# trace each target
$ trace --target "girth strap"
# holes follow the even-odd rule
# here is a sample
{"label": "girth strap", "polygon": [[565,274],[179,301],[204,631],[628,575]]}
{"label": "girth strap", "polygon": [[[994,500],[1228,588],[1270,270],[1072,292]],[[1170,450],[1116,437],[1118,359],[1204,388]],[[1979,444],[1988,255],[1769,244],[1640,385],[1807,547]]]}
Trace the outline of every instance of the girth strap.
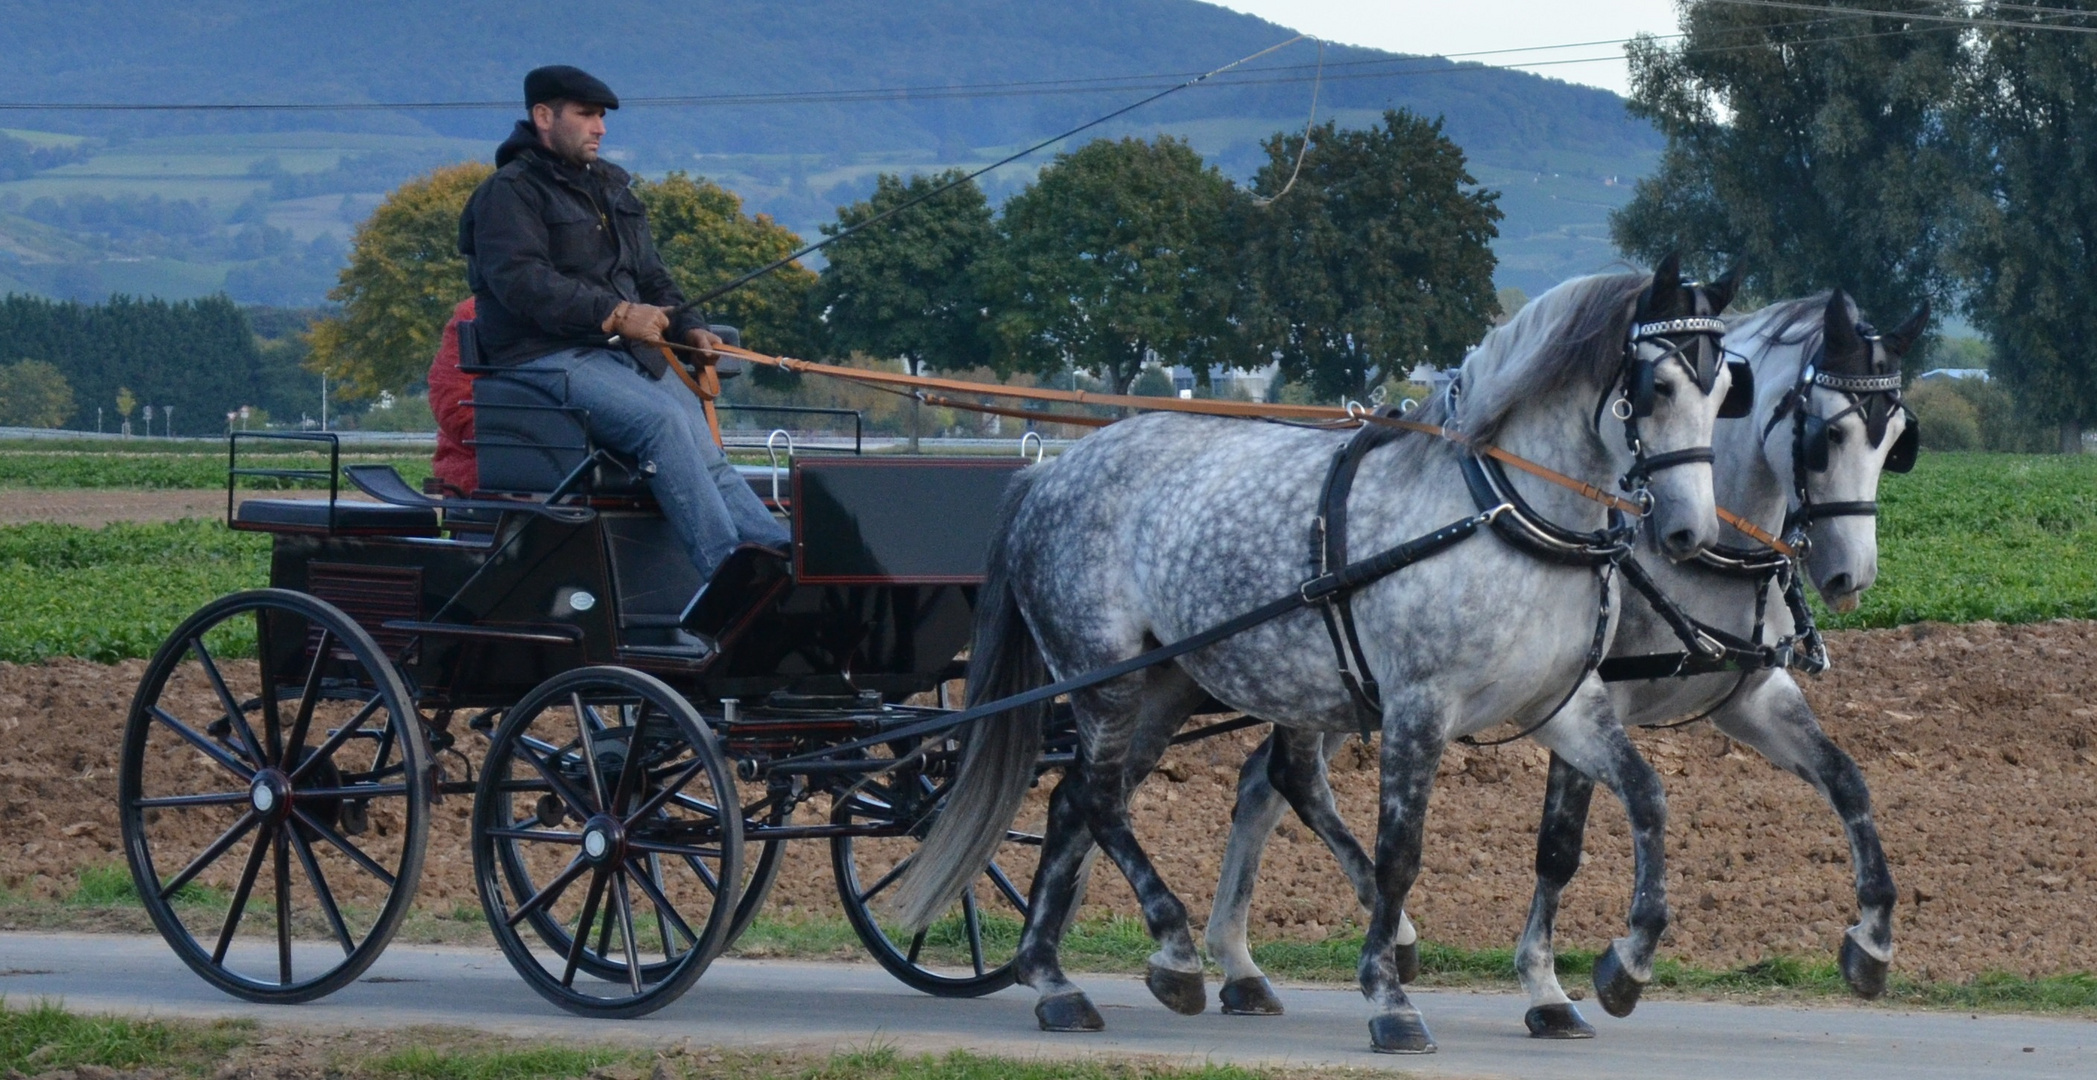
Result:
{"label": "girth strap", "polygon": [[[1353,481],[1367,452],[1396,438],[1400,431],[1375,425],[1364,425],[1335,453],[1321,490],[1319,515],[1314,519],[1311,543],[1311,566],[1319,581],[1331,574],[1332,568],[1347,566],[1347,505]],[[1318,606],[1337,658],[1337,671],[1355,705],[1362,736],[1365,742],[1381,721],[1382,707],[1380,689],[1368,666],[1350,603],[1350,589],[1338,589],[1321,599]]]}

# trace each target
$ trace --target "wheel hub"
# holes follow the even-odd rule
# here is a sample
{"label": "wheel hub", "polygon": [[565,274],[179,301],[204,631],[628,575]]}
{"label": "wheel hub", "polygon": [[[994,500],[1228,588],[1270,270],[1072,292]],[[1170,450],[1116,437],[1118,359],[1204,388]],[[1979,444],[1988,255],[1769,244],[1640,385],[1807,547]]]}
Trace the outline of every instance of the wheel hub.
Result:
{"label": "wheel hub", "polygon": [[292,808],[292,787],[288,775],[276,769],[263,769],[256,774],[250,788],[249,801],[255,812],[270,820],[281,820],[289,816]]}
{"label": "wheel hub", "polygon": [[584,858],[594,866],[602,866],[620,862],[625,855],[626,839],[622,824],[615,818],[599,814],[586,821],[582,835],[582,845]]}

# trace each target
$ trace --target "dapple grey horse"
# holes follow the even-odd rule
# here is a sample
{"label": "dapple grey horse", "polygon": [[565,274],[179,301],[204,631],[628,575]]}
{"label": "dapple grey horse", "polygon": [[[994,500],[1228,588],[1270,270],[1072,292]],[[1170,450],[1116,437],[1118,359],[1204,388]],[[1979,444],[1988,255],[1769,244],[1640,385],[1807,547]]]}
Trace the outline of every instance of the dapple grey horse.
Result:
{"label": "dapple grey horse", "polygon": [[[1014,479],[979,599],[968,683],[971,705],[1109,666],[1200,631],[1302,588],[1323,473],[1345,435],[1284,425],[1160,414],[1118,423]],[[1435,770],[1448,740],[1512,722],[1625,802],[1639,855],[1628,929],[1597,968],[1598,989],[1616,1001],[1635,1001],[1668,918],[1662,864],[1665,805],[1656,774],[1630,745],[1591,669],[1616,603],[1605,571],[1542,561],[1486,534],[1362,587],[1351,599],[1371,673],[1382,689],[1382,793],[1374,911],[1358,969],[1376,1050],[1425,1053],[1435,1046],[1395,967],[1405,897],[1419,871],[1421,832]],[[1460,395],[1425,406],[1415,417],[1606,489],[1644,457],[1679,464],[1651,476],[1648,527],[1671,559],[1690,558],[1716,539],[1708,443],[1731,376],[1717,360],[1716,333],[1633,339],[1632,328],[1722,311],[1732,286],[1683,286],[1671,257],[1654,273],[1581,278],[1548,291],[1485,340],[1463,363]],[[1187,715],[1208,697],[1292,730],[1354,732],[1364,717],[1335,673],[1333,647],[1317,613],[1301,609],[1175,660],[1072,694],[1080,753],[1050,797],[1048,825],[1018,956],[1018,980],[1038,990],[1037,1017],[1045,1030],[1099,1030],[1100,1014],[1061,970],[1056,956],[1095,841],[1132,884],[1154,941],[1147,982],[1156,997],[1183,1014],[1206,1007],[1201,964],[1183,906],[1163,882],[1131,832],[1127,802]],[[892,914],[912,930],[930,923],[981,873],[1034,778],[1045,712],[1037,706],[979,720],[943,812],[893,893]],[[1374,552],[1482,514],[1461,474],[1461,443],[1415,434],[1364,460],[1349,505],[1354,552]],[[1600,503],[1523,476],[1517,485],[1537,514],[1569,528],[1599,531],[1607,519]],[[1642,410],[1625,398],[1637,373],[1653,377]]]}
{"label": "dapple grey horse", "polygon": [[[1772,535],[1805,536],[1806,575],[1831,608],[1848,611],[1876,578],[1875,494],[1882,470],[1905,468],[1898,447],[1913,436],[1912,423],[1885,389],[1858,393],[1841,386],[1897,386],[1900,361],[1927,325],[1928,308],[1881,337],[1861,332],[1853,304],[1839,291],[1773,305],[1729,320],[1726,349],[1750,363],[1758,392],[1752,417],[1718,426],[1714,475],[1719,502]],[[1812,784],[1828,800],[1848,832],[1861,917],[1842,940],[1839,965],[1854,992],[1868,998],[1882,993],[1892,952],[1891,911],[1896,894],[1872,817],[1868,791],[1854,761],[1825,735],[1790,672],[1780,667],[1609,682],[1611,704],[1624,723],[1646,725],[1706,714],[1722,731]],[[1226,1012],[1265,1015],[1283,1011],[1246,944],[1250,903],[1263,847],[1288,806],[1332,849],[1366,908],[1374,908],[1375,869],[1338,814],[1326,781],[1326,764],[1349,736],[1278,728],[1242,768],[1231,834],[1205,940],[1224,973],[1223,1001]],[[1579,865],[1592,782],[1554,755],[1539,840],[1537,890],[1517,956],[1518,971],[1531,999],[1526,1025],[1539,1038],[1586,1038],[1594,1034],[1556,981],[1551,938],[1559,897]],[[1767,549],[1728,528],[1727,542],[1693,561],[1675,564],[1646,543],[1635,556],[1666,595],[1696,621],[1746,639],[1756,628],[1757,607],[1767,615],[1760,645],[1788,641],[1799,631],[1775,574],[1743,573],[1743,566],[1769,560]],[[1637,597],[1628,601],[1612,646],[1612,657],[1663,657],[1684,648],[1659,610]],[[1795,456],[1799,419],[1827,418],[1825,462],[1817,469]]]}

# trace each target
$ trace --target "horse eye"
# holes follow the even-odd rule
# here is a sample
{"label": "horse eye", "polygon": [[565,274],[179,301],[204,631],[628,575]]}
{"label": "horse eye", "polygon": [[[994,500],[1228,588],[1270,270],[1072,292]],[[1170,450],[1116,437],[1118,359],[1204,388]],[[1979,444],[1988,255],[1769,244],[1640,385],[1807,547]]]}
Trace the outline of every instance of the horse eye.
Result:
{"label": "horse eye", "polygon": [[1846,432],[1841,427],[1830,427],[1827,433],[1828,441],[1832,444],[1838,445],[1842,443],[1846,440]]}
{"label": "horse eye", "polygon": [[1675,396],[1675,386],[1670,382],[1661,381],[1663,382],[1657,382],[1654,388],[1657,395],[1670,398]]}

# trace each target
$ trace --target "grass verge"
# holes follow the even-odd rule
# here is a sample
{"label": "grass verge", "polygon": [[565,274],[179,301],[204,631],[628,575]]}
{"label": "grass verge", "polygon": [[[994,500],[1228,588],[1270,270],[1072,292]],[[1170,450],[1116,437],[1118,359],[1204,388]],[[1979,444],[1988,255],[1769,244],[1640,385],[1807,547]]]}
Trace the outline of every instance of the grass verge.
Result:
{"label": "grass verge", "polygon": [[0,996],[0,1075],[34,1074],[83,1066],[123,1069],[157,1068],[196,1075],[233,1049],[251,1041],[255,1027],[253,1021],[239,1020],[208,1023],[167,1022],[106,1016],[79,1016],[51,1002],[39,1002],[26,1008],[16,1007]]}

